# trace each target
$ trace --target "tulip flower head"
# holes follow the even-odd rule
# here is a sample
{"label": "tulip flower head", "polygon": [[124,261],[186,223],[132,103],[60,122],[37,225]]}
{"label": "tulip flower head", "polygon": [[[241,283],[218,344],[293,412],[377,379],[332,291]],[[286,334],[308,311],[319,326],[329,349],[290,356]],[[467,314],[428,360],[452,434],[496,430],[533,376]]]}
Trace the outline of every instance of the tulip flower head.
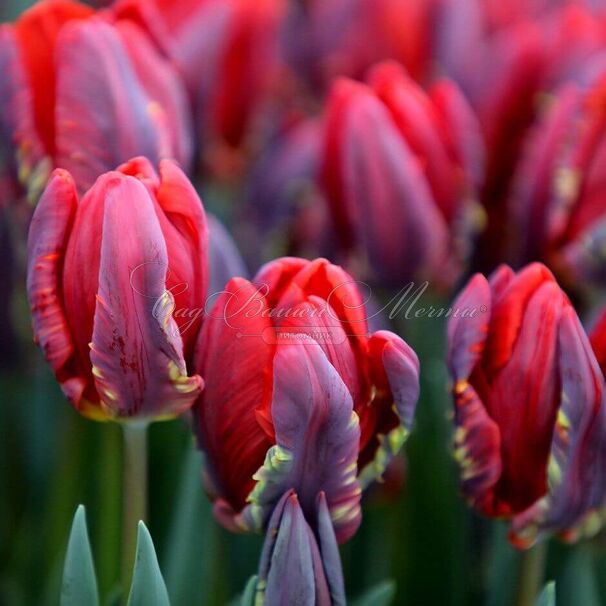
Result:
{"label": "tulip flower head", "polygon": [[204,212],[197,194],[181,170],[171,161],[160,162],[160,177],[146,159],[138,158],[100,177],[91,189],[79,200],[73,177],[66,170],[55,170],[34,214],[28,239],[28,296],[32,314],[34,335],[68,399],[82,415],[96,419],[150,419],[174,416],[186,411],[193,403],[204,384],[199,376],[188,374],[193,348],[202,319],[202,307],[207,285],[207,236]]}
{"label": "tulip flower head", "polygon": [[540,264],[531,264],[516,274],[508,267],[502,266],[487,280],[481,273],[472,278],[453,306],[453,310],[472,310],[476,313],[452,315],[448,329],[449,345],[448,362],[454,385],[455,454],[461,468],[461,482],[464,495],[474,507],[487,516],[511,520],[510,538],[517,547],[526,547],[548,533],[557,532],[571,540],[583,531],[595,533],[596,512],[603,504],[606,491],[604,381],[591,347],[572,306],[547,268]]}
{"label": "tulip flower head", "polygon": [[478,124],[457,87],[447,82],[439,83],[428,95],[395,64],[383,63],[371,72],[368,85],[341,78],[334,86],[328,102],[325,131],[323,181],[333,219],[335,233],[344,252],[368,267],[367,274],[390,287],[417,278],[436,278],[444,284],[451,283],[458,274],[465,255],[465,245],[473,228],[473,190],[481,176],[482,156]]}
{"label": "tulip flower head", "polygon": [[205,379],[205,388],[194,408],[196,434],[207,459],[207,488],[215,503],[215,514],[225,526],[235,531],[265,529],[277,502],[289,491],[294,491],[306,519],[313,527],[317,518],[317,496],[323,492],[338,541],[343,542],[354,533],[360,521],[360,491],[383,472],[390,459],[400,449],[410,430],[419,389],[417,357],[408,345],[394,334],[383,330],[369,336],[365,308],[355,281],[339,267],[321,259],[310,261],[294,258],[281,258],[263,267],[252,282],[237,278],[230,281],[208,314],[196,348],[196,369]]}
{"label": "tulip flower head", "polygon": [[0,64],[5,66],[5,77],[0,85],[1,112],[0,127],[8,135],[3,141],[3,156],[14,157],[20,180],[34,193],[41,190],[53,165],[69,171],[81,193],[91,187],[98,176],[137,155],[145,155],[155,162],[164,157],[173,157],[187,167],[191,154],[190,119],[184,86],[168,61],[163,59],[143,31],[133,23],[124,21],[110,24],[101,13],[95,13],[89,6],[70,0],[43,0],[21,15],[15,24],[1,26],[0,32]]}
{"label": "tulip flower head", "polygon": [[542,117],[530,134],[517,172],[509,205],[513,233],[518,235],[510,241],[511,257],[522,262],[533,259],[543,260],[556,270],[563,280],[577,289],[584,284],[603,285],[606,280],[604,265],[604,254],[606,237],[606,214],[605,191],[602,177],[606,146],[606,110],[606,79],[603,75],[590,86],[584,88],[571,83],[555,92]]}

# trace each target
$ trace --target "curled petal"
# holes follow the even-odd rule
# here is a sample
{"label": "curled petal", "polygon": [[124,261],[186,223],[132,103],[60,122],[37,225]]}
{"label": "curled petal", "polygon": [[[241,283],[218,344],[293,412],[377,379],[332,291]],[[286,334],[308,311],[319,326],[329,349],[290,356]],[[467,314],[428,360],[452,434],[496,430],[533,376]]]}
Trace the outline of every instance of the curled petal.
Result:
{"label": "curled petal", "polygon": [[481,511],[494,512],[493,491],[502,473],[501,440],[499,427],[489,416],[475,389],[468,382],[461,382],[454,390],[455,408],[454,420],[455,426],[454,443],[455,457],[461,469],[461,489],[467,500]]}
{"label": "curled petal", "polygon": [[74,182],[69,173],[58,168],[53,174],[33,216],[30,228],[28,242],[28,272],[27,281],[28,297],[32,315],[34,336],[40,345],[59,382],[74,406],[78,409],[85,380],[75,375],[70,363],[75,349],[68,325],[62,297],[61,271],[70,230],[73,224],[78,201]]}
{"label": "curled petal", "polygon": [[254,528],[264,524],[273,508],[286,490],[293,488],[299,496],[303,510],[307,516],[312,516],[316,506],[315,501],[318,492],[324,491],[338,540],[342,542],[352,536],[360,523],[360,487],[356,478],[358,446],[360,437],[358,418],[354,413],[350,394],[340,377],[317,344],[308,341],[308,344],[279,345],[274,360],[274,387],[272,405],[272,413],[277,443],[268,451],[264,465],[254,474],[257,483],[249,498],[251,504],[243,513],[244,524]]}
{"label": "curled petal", "polygon": [[[183,357],[181,337],[172,316],[174,301],[166,289],[166,276],[168,261],[165,242],[154,208],[153,202],[145,186],[131,176],[118,177],[110,184],[106,193],[99,274],[99,288],[97,296],[90,356],[97,389],[103,406],[109,414],[122,417],[171,417],[182,413],[191,406],[203,387],[199,376],[188,377]],[[125,228],[132,235],[128,238],[123,237]]]}
{"label": "curled petal", "polygon": [[393,456],[397,454],[409,435],[419,394],[419,361],[413,350],[398,336],[388,331],[379,331],[371,336],[368,346],[371,379],[374,385],[374,395],[370,405],[374,410],[375,422],[372,428],[376,440],[368,446],[375,451],[369,454],[363,451],[360,458],[363,463],[368,456],[373,458],[360,472],[360,481],[363,487],[382,475]]}

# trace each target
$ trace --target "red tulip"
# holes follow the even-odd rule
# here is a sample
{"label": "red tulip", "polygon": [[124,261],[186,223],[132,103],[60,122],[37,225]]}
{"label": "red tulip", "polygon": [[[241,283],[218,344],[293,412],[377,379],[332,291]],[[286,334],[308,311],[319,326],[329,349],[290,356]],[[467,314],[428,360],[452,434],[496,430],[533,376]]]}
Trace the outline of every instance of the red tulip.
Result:
{"label": "red tulip", "polygon": [[32,219],[28,244],[28,296],[32,313],[34,334],[68,399],[81,414],[98,419],[158,418],[177,415],[190,407],[200,391],[203,382],[198,375],[187,376],[193,347],[200,327],[207,280],[207,237],[204,211],[194,189],[180,169],[171,160],[160,163],[160,178],[146,159],[140,158],[100,177],[92,188],[79,201],[74,181],[67,171],[58,168],[53,174]]}
{"label": "red tulip", "polygon": [[571,84],[559,90],[546,109],[544,117],[530,135],[515,180],[509,207],[513,230],[518,238],[511,241],[511,256],[516,260],[541,259],[553,266],[569,283],[576,282],[576,289],[588,282],[603,284],[606,279],[604,267],[604,248],[606,240],[606,188],[602,178],[606,156],[606,77],[602,76],[587,91]]}
{"label": "red tulip", "polygon": [[603,378],[586,336],[573,308],[549,271],[543,265],[533,264],[516,274],[504,265],[488,281],[479,273],[472,279],[454,304],[449,327],[449,365],[454,384],[456,458],[460,462],[463,493],[473,506],[486,515],[512,519],[510,539],[519,547],[526,547],[548,532],[561,532],[571,539],[603,504],[606,494],[606,453],[603,446],[606,432]]}
{"label": "red tulip", "polygon": [[182,74],[195,107],[203,140],[207,143],[220,143],[235,147],[241,144],[274,82],[277,71],[277,30],[285,4],[284,0],[188,0],[177,2],[168,2],[161,0],[119,0],[113,9],[118,18],[132,19],[147,30],[167,57],[171,59]]}
{"label": "red tulip", "polygon": [[131,23],[121,22],[111,25],[95,14],[90,7],[70,0],[43,0],[22,15],[15,24],[0,28],[0,62],[5,68],[3,82],[0,86],[1,128],[6,134],[4,155],[17,158],[20,178],[34,193],[42,188],[51,166],[65,168],[72,174],[80,192],[88,189],[99,175],[136,155],[145,155],[155,161],[163,157],[174,157],[186,166],[189,162],[191,151],[188,110],[183,86],[169,63],[161,57],[141,30]]}
{"label": "red tulip", "polygon": [[445,284],[453,280],[463,259],[471,225],[470,218],[474,186],[482,176],[482,153],[478,126],[464,99],[455,86],[447,82],[439,83],[428,95],[395,64],[385,63],[371,71],[368,85],[342,79],[334,85],[327,109],[324,150],[324,183],[338,237],[344,250],[368,263],[372,273],[385,283],[401,285],[414,277],[439,277]]}
{"label": "red tulip", "polygon": [[281,496],[290,489],[296,492],[308,520],[314,520],[317,495],[324,491],[339,541],[349,539],[359,523],[359,490],[383,472],[392,455],[400,449],[409,431],[418,394],[418,363],[415,353],[397,335],[383,330],[368,336],[364,305],[354,280],[340,268],[320,258],[314,261],[284,257],[263,267],[252,282],[233,278],[208,315],[198,343],[196,369],[206,379],[205,389],[195,407],[195,426],[201,447],[207,455],[209,491],[215,500],[215,514],[227,527],[238,530],[263,528]]}

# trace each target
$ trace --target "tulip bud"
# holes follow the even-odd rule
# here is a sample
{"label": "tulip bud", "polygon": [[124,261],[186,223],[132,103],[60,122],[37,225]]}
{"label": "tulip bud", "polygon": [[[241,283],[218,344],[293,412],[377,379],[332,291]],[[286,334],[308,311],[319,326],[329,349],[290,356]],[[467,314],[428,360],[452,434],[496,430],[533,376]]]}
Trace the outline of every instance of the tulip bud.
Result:
{"label": "tulip bud", "polygon": [[418,394],[418,360],[409,346],[392,332],[380,331],[368,337],[365,308],[356,283],[340,268],[320,259],[313,261],[284,257],[264,266],[251,283],[240,278],[230,281],[206,318],[196,352],[196,369],[206,380],[205,389],[194,408],[196,432],[208,464],[207,484],[219,521],[232,530],[263,530],[277,502],[289,490],[295,490],[307,519],[313,519],[317,494],[324,491],[339,542],[350,538],[359,523],[359,498],[361,489],[382,474],[391,458],[401,447],[411,427]]}
{"label": "tulip bud", "polygon": [[453,84],[442,84],[428,95],[395,64],[385,63],[372,70],[368,85],[342,79],[333,86],[326,117],[323,179],[336,233],[343,250],[364,267],[368,265],[367,273],[388,286],[400,285],[413,279],[437,278],[447,285],[455,278],[465,257],[464,243],[470,231],[473,187],[481,170],[481,150],[478,127],[465,101]]}
{"label": "tulip bud", "polygon": [[32,314],[34,335],[68,399],[82,415],[97,419],[159,418],[178,415],[190,407],[202,388],[202,380],[198,375],[188,376],[187,368],[201,323],[207,279],[206,255],[207,239],[204,211],[194,189],[185,176],[172,161],[160,162],[160,178],[147,160],[140,158],[101,176],[89,191],[79,200],[72,175],[58,168],[53,174],[32,219],[28,243],[28,296]]}
{"label": "tulip bud", "polygon": [[58,166],[69,171],[81,193],[91,187],[98,175],[137,155],[145,155],[155,162],[164,157],[174,157],[186,166],[190,162],[191,148],[189,114],[183,85],[169,63],[161,57],[141,29],[131,23],[121,22],[111,25],[89,7],[70,0],[45,0],[23,13],[14,25],[3,26],[0,36],[0,62],[7,68],[0,92],[0,101],[6,110],[0,113],[0,129],[7,131],[5,155],[16,158],[14,170],[33,196],[43,188],[51,166]]}
{"label": "tulip bud", "polygon": [[517,274],[504,265],[487,280],[479,273],[473,278],[455,302],[448,329],[449,345],[448,363],[454,384],[455,455],[460,465],[463,493],[472,505],[485,515],[511,520],[510,540],[518,547],[527,547],[546,534],[557,531],[571,538],[595,518],[595,510],[602,506],[606,492],[604,439],[606,430],[606,419],[603,402],[604,381],[583,329],[570,303],[549,271],[541,264],[531,264]]}
{"label": "tulip bud", "polygon": [[342,571],[338,548],[324,493],[319,493],[316,502],[314,515],[311,522],[307,521],[295,491],[288,491],[279,501],[268,524],[268,528],[262,553],[256,588],[257,596],[267,606],[289,604],[316,604],[320,606],[344,606],[346,601]]}

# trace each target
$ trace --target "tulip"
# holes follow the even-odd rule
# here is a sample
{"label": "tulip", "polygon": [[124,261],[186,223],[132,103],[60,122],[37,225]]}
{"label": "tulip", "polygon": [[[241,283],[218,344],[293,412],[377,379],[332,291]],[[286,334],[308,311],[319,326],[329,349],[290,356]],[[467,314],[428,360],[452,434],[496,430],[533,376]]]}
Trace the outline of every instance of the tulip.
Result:
{"label": "tulip", "polygon": [[205,379],[205,389],[194,407],[195,430],[208,464],[206,483],[219,522],[235,531],[264,529],[278,501],[288,490],[294,490],[309,521],[315,520],[315,504],[319,493],[324,491],[339,542],[352,536],[359,522],[359,491],[384,472],[386,465],[403,444],[409,432],[418,395],[418,360],[409,346],[392,332],[380,331],[368,336],[365,307],[355,282],[345,271],[325,260],[308,261],[295,258],[281,258],[264,266],[252,282],[236,278],[230,281],[208,314],[196,348],[196,369]]}
{"label": "tulip", "polygon": [[510,540],[518,547],[525,548],[549,533],[556,532],[571,540],[583,534],[597,531],[597,511],[603,504],[606,491],[604,380],[587,338],[572,306],[547,268],[535,262],[517,273],[503,265],[487,280],[481,273],[474,276],[455,302],[448,328],[448,363],[454,386],[455,455],[460,465],[462,490],[471,505],[487,516],[511,520]]}
{"label": "tulip", "polygon": [[203,143],[213,146],[239,147],[248,134],[275,81],[278,71],[277,36],[279,24],[285,4],[283,0],[186,0],[178,3],[155,0],[119,0],[113,10],[117,18],[131,20],[142,26],[150,34],[164,54],[172,60],[184,78],[197,118]]}
{"label": "tulip", "polygon": [[180,169],[171,161],[160,162],[160,177],[146,159],[138,158],[100,177],[89,191],[79,200],[73,177],[65,170],[55,169],[33,216],[28,241],[28,297],[32,315],[34,335],[68,400],[84,416],[95,419],[141,420],[176,416],[190,408],[203,386],[199,375],[187,375],[195,341],[201,324],[207,277],[206,256],[207,238],[204,212],[195,190]]}
{"label": "tulip", "polygon": [[323,182],[333,218],[336,234],[345,253],[354,257],[354,262],[370,268],[366,271],[390,287],[412,279],[436,277],[446,285],[456,277],[464,260],[466,247],[473,228],[473,192],[482,174],[482,152],[478,127],[471,111],[457,88],[449,82],[438,83],[428,95],[395,64],[385,63],[375,68],[369,77],[369,85],[342,79],[334,85],[327,109],[324,142]]}
{"label": "tulip", "polygon": [[1,118],[0,130],[7,133],[2,154],[8,158],[33,197],[44,187],[50,167],[57,166],[68,170],[75,180],[80,194],[90,188],[98,175],[137,155],[145,155],[155,162],[163,157],[173,157],[185,165],[189,163],[191,151],[189,116],[184,88],[169,62],[161,57],[141,29],[130,22],[109,23],[87,6],[70,0],[44,0],[22,14],[15,24],[2,26],[0,30],[0,65],[4,66],[5,78],[0,86]]}
{"label": "tulip", "polygon": [[587,283],[603,285],[606,279],[604,268],[604,253],[606,233],[606,204],[604,200],[605,190],[602,177],[606,140],[605,136],[606,114],[603,107],[606,100],[606,79],[603,75],[587,89],[571,84],[564,86],[556,93],[546,109],[543,117],[529,136],[515,179],[509,205],[512,227],[518,238],[511,241],[511,257],[519,262],[535,259],[543,260],[555,269],[565,282],[577,291]]}

